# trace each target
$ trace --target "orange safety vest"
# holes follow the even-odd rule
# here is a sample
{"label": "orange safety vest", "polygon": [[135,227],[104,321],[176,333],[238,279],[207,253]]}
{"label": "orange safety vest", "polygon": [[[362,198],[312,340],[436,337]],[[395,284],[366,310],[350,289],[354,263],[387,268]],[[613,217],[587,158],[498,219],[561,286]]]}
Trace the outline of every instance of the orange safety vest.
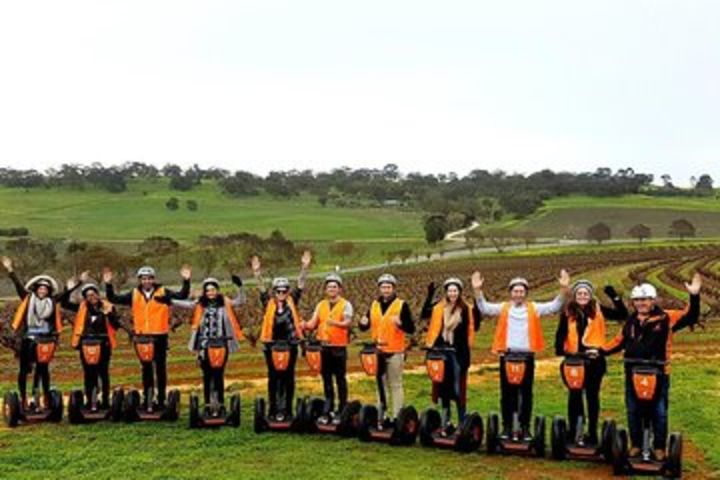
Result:
{"label": "orange safety vest", "polygon": [[[426,338],[426,347],[431,348],[440,334],[441,334],[444,323],[444,311],[446,304],[446,300],[441,300],[433,307]],[[464,304],[468,309],[468,346],[472,347],[474,340],[474,317],[472,307],[466,303]]]}
{"label": "orange safety vest", "polygon": [[[587,319],[588,323],[585,329],[581,342],[585,347],[596,348],[600,348],[605,344],[606,338],[606,329],[605,318],[598,307],[594,317]],[[570,315],[567,317],[568,325],[567,335],[564,344],[564,350],[568,353],[578,353],[580,345],[580,340],[578,336],[578,330],[577,321],[574,316]]]}
{"label": "orange safety vest", "polygon": [[[231,301],[224,297],[224,307],[232,326],[235,336],[238,341],[245,339],[239,322],[233,308]],[[196,331],[199,329],[201,320],[204,314],[205,307],[198,302],[194,310],[191,322],[191,330]]]}
{"label": "orange safety vest", "polygon": [[379,350],[386,353],[401,353],[405,351],[406,347],[405,332],[396,325],[392,319],[400,316],[404,301],[396,298],[387,309],[383,315],[380,303],[376,299],[371,306],[370,316],[371,332],[372,338],[378,345]]}
{"label": "orange safety vest", "polygon": [[[268,302],[265,310],[261,332],[260,340],[263,342],[269,342],[273,341],[273,327],[275,316],[277,309],[277,304],[275,299],[271,298]],[[288,296],[287,305],[290,308],[297,336],[302,339],[301,317],[292,298]]]}
{"label": "orange safety vest", "polygon": [[318,303],[317,312],[319,324],[317,337],[319,341],[325,342],[329,345],[342,347],[348,345],[349,341],[349,328],[343,328],[335,326],[330,326],[326,323],[331,320],[338,322],[344,321],[344,312],[347,300],[341,297],[336,304],[331,308],[329,300],[325,299]]}
{"label": "orange safety vest", "polygon": [[135,333],[141,335],[146,334],[150,335],[167,334],[169,329],[170,311],[170,306],[155,299],[165,296],[165,291],[162,286],[153,292],[149,301],[142,292],[137,288],[133,289],[132,305],[133,327]]}
{"label": "orange safety vest", "polygon": [[[30,296],[32,294],[28,294],[22,301],[19,306],[14,315],[12,323],[12,327],[14,331],[18,331],[22,326],[26,320],[26,315],[29,304]],[[56,302],[55,307],[55,333],[60,333],[62,329],[62,316],[60,306]]]}
{"label": "orange safety vest", "polygon": [[[85,323],[87,318],[88,306],[87,301],[82,301],[75,318],[72,335],[71,346],[75,347],[79,346],[81,338],[83,334]],[[116,331],[107,318],[105,320],[109,341],[111,348],[115,348],[117,346],[116,335]],[[101,300],[102,306],[104,309],[110,304],[106,300]]]}
{"label": "orange safety vest", "polygon": [[[540,319],[533,302],[528,302],[527,305],[529,346],[531,352],[538,352],[544,349],[544,340],[541,328]],[[511,306],[509,302],[504,302],[501,307],[501,312],[498,318],[493,341],[492,348],[492,353],[501,353],[507,351],[507,342],[509,313]]]}

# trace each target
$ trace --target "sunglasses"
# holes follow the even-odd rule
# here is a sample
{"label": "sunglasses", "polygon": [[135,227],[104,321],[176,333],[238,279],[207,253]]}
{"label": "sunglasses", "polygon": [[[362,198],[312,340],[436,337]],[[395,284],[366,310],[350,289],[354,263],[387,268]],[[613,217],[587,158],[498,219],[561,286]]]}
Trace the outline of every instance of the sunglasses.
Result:
{"label": "sunglasses", "polygon": [[274,291],[278,294],[286,294],[288,293],[288,289],[277,289]]}

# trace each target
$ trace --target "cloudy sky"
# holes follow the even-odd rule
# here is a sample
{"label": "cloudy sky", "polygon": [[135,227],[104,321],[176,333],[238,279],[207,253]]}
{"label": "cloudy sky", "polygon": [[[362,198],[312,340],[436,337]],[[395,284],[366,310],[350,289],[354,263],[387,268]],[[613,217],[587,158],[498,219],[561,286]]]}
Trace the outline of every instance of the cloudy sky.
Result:
{"label": "cloudy sky", "polygon": [[558,170],[593,170],[598,166],[671,174],[678,184],[706,171],[720,181],[720,2],[708,1],[435,1],[273,1],[153,1],[39,2],[22,0],[0,3],[0,166],[44,168],[66,162],[144,162],[214,165],[263,173],[273,169],[306,168],[322,170],[340,166],[377,167],[393,161],[405,171],[464,173],[475,168],[528,172],[547,167]]}

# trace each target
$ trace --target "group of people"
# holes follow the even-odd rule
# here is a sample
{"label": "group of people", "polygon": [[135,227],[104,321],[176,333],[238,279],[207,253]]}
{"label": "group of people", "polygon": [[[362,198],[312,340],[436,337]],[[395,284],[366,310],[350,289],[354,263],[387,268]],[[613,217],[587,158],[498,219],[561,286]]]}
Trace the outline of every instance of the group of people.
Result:
{"label": "group of people", "polygon": [[[444,280],[439,296],[435,283],[430,283],[419,317],[428,321],[424,347],[445,352],[445,376],[441,383],[433,384],[433,402],[440,403],[444,428],[451,429],[451,403],[456,403],[458,423],[466,417],[466,387],[474,340],[482,319],[497,317],[491,350],[499,355],[503,435],[510,435],[513,413],[518,411],[523,437],[530,438],[535,358],[545,347],[540,317],[558,315],[554,352],[561,356],[582,353],[588,354],[585,389],[568,393],[568,417],[587,417],[589,441],[597,443],[600,390],[606,367],[605,357],[623,350],[628,358],[669,361],[673,333],[696,323],[699,319],[701,279],[697,273],[686,287],[691,297],[685,310],[663,310],[656,301],[657,293],[653,286],[645,283],[632,288],[630,310],[612,287],[604,288],[611,305],[601,304],[590,280],[572,281],[564,269],[558,277],[559,293],[549,303],[529,300],[530,286],[526,278],[513,278],[507,285],[508,298],[499,303],[490,302],[482,292],[486,282],[479,271],[471,275],[469,296],[461,279],[453,277]],[[239,292],[232,299],[220,293],[220,282],[214,278],[205,278],[199,298],[189,301],[191,269],[181,269],[182,285],[178,292],[157,283],[154,269],[144,266],[137,271],[138,286],[125,294],[114,291],[112,271],[104,271],[105,299],[100,296],[100,288],[83,273],[78,281],[70,280],[62,292],[53,278],[42,274],[23,284],[15,273],[10,258],[1,259],[21,299],[11,326],[20,336],[18,387],[23,408],[35,408],[27,393],[27,377],[36,362],[34,345],[37,335],[58,334],[62,328],[61,309],[76,312],[72,328],[72,344],[76,349],[84,335],[104,335],[101,360],[96,366],[83,363],[85,395],[89,396],[101,386],[101,406],[107,407],[110,381],[109,365],[117,329],[122,328],[114,305],[128,306],[132,313],[132,334],[153,338],[155,354],[152,361],[141,364],[144,391],[156,391],[156,398],[143,397],[143,407],[163,409],[166,398],[168,337],[172,307],[192,309],[190,350],[196,354],[203,372],[205,402],[209,401],[211,381],[220,386],[219,401],[223,401],[223,371],[210,368],[206,347],[211,339],[225,338],[228,353],[236,351],[244,334],[233,309],[247,302],[240,277],[231,276]],[[323,280],[324,296],[306,321],[300,316],[299,306],[312,259],[310,252],[303,253],[300,272],[294,287],[287,277],[272,278],[269,290],[258,256],[250,259],[264,311],[260,335],[268,372],[269,415],[281,421],[292,415],[296,363],[304,339],[313,337],[322,344],[321,374],[325,400],[320,422],[335,423],[348,400],[347,353],[356,312],[344,293],[342,277],[334,272]],[[398,280],[391,274],[382,274],[377,281],[377,296],[356,323],[360,331],[369,331],[378,352],[378,382],[379,429],[392,423],[404,405],[403,372],[408,341],[417,329],[409,303],[397,296]],[[659,398],[653,416],[655,458],[665,458],[670,372],[668,365],[659,380]],[[630,455],[639,455],[642,433],[629,371],[626,371],[626,407],[632,445]],[[526,375],[520,385],[511,384],[506,377],[505,356],[516,351],[526,354]],[[289,344],[290,356],[288,367],[279,372],[273,364],[271,347],[278,342]],[[36,365],[32,391],[41,387],[46,398],[49,392],[50,378],[47,365]],[[606,319],[621,323],[617,335],[608,341]],[[71,296],[78,287],[83,301],[73,304]]]}

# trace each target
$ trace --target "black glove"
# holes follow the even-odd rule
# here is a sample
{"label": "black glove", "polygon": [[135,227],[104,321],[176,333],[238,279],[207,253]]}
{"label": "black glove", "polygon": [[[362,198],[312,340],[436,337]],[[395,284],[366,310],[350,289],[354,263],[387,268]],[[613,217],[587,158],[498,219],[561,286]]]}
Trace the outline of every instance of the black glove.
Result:
{"label": "black glove", "polygon": [[618,293],[612,285],[608,285],[604,287],[604,292],[609,298],[614,299],[618,297]]}
{"label": "black glove", "polygon": [[231,277],[232,283],[238,287],[242,287],[243,283],[242,279],[237,275],[233,274]]}
{"label": "black glove", "polygon": [[430,282],[427,287],[427,292],[429,297],[430,296],[434,295],[436,288],[436,286],[434,282]]}

